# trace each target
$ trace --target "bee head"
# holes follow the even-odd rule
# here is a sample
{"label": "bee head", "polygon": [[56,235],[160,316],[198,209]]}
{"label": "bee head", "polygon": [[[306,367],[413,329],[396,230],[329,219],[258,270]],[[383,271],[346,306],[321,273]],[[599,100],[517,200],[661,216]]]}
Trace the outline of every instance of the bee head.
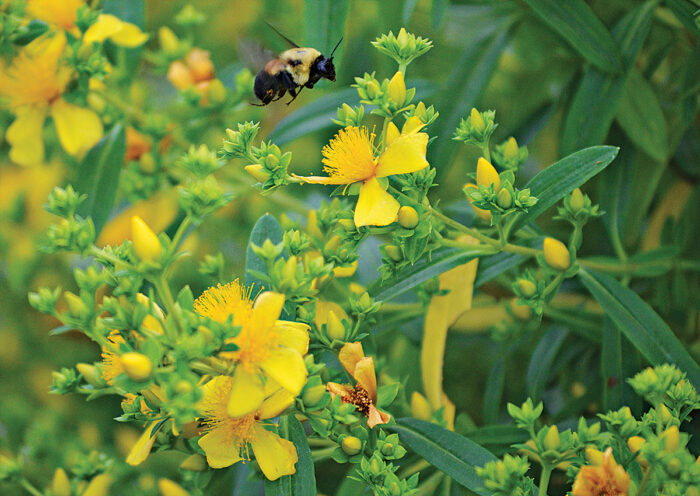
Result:
{"label": "bee head", "polygon": [[316,70],[321,76],[330,80],[331,81],[335,81],[336,76],[335,69],[332,58],[328,58],[322,57],[316,64]]}

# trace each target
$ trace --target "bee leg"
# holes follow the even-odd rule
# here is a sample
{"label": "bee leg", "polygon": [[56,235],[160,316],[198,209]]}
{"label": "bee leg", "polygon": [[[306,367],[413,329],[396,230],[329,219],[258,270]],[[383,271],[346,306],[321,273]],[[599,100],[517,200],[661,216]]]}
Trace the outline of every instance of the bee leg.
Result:
{"label": "bee leg", "polygon": [[301,86],[297,92],[295,89],[291,89],[290,88],[289,93],[292,97],[292,98],[288,103],[287,101],[287,105],[290,105],[297,97],[300,93],[303,88],[303,85],[302,88]]}

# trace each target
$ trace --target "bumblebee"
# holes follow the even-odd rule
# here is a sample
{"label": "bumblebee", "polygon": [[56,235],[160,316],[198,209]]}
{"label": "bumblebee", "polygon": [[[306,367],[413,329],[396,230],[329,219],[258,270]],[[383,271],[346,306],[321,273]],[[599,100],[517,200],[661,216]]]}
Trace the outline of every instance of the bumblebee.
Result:
{"label": "bumblebee", "polygon": [[277,33],[294,47],[281,53],[278,57],[268,61],[265,66],[256,76],[254,86],[254,93],[261,103],[252,105],[263,106],[280,99],[288,92],[293,97],[286,105],[292,104],[303,88],[312,88],[322,77],[334,82],[336,77],[333,59],[335,51],[343,40],[342,36],[328,58],[322,55],[317,49],[300,47],[273,27]]}

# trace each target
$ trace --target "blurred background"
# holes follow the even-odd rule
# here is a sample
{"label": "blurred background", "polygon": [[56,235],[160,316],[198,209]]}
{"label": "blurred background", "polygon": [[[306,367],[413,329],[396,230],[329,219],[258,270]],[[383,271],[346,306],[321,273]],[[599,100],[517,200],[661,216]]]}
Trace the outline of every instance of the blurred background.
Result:
{"label": "blurred background", "polygon": [[[187,31],[195,46],[210,52],[217,76],[231,91],[242,91],[241,104],[224,113],[196,114],[185,133],[189,141],[219,148],[225,129],[245,120],[261,121],[261,135],[293,154],[292,170],[299,174],[320,171],[320,152],[337,128],[331,121],[341,103],[359,104],[353,78],[375,70],[379,79],[393,76],[396,64],[369,45],[378,35],[403,28],[433,40],[434,48],[408,67],[407,86],[417,87],[417,96],[441,114],[428,133],[439,138],[429,148],[429,161],[437,170],[439,187],[432,192],[442,206],[464,207],[461,187],[476,165],[477,151],[449,139],[460,120],[473,107],[496,110],[497,128],[491,143],[498,144],[513,135],[530,153],[519,180],[523,184],[539,170],[581,147],[603,143],[622,147],[617,161],[583,189],[608,215],[586,227],[582,254],[640,253],[666,245],[697,261],[699,196],[698,88],[700,65],[696,5],[690,1],[641,2],[632,0],[604,0],[585,2],[620,47],[619,71],[601,68],[600,56],[583,51],[537,9],[538,1],[372,0],[242,0],[160,1],[126,0],[104,3],[105,8],[140,26],[153,36],[134,68],[138,78],[122,91],[136,106],[188,116],[157,55],[159,27],[168,26],[179,36],[186,36],[174,21],[189,4],[207,18]],[[0,147],[0,451],[25,455],[36,480],[47,480],[57,465],[79,466],[88,455],[91,465],[122,459],[139,434],[138,429],[112,421],[122,411],[114,398],[62,397],[48,394],[53,370],[98,359],[98,348],[76,333],[50,337],[47,331],[59,324],[28,307],[27,292],[45,286],[75,290],[70,272],[86,263],[78,258],[43,254],[38,248],[52,217],[41,208],[51,188],[76,179],[77,163],[55,152],[43,166],[28,168],[9,163],[5,141]],[[288,48],[266,21],[303,46],[312,46],[327,55],[341,36],[345,37],[335,57],[337,81],[320,83],[288,106],[281,102],[261,108],[248,105],[254,97],[241,42],[253,41],[278,53]],[[268,211],[301,215],[305,205],[318,206],[325,196],[310,188],[290,188],[267,199],[245,184],[233,189],[238,198],[188,238],[187,247],[197,260],[220,250],[226,256],[222,283],[241,274],[249,232],[257,217]],[[484,423],[483,387],[502,348],[481,327],[480,332],[455,332],[449,339],[445,367],[446,391],[457,407],[463,428]],[[100,236],[101,244],[121,242],[128,234],[128,218],[136,211],[157,231],[166,229],[178,218],[176,196],[167,181],[126,162],[114,211]],[[672,272],[649,281],[642,279],[635,286],[698,356],[698,278]],[[601,384],[591,371],[600,353],[572,345],[553,365],[560,380],[546,389],[560,400],[585,396],[580,408],[594,410]],[[407,391],[420,388],[416,367],[422,322],[418,319],[399,329],[385,328],[377,338],[386,358],[383,370],[405,382]],[[144,494],[156,493],[153,474],[177,478],[177,462],[171,455],[155,456],[136,471],[118,462],[120,471]],[[506,362],[505,400],[523,400],[523,364],[529,361],[533,349],[526,346]],[[197,264],[180,264],[174,285],[189,284],[196,296],[215,280],[197,271]],[[365,285],[377,278],[378,251],[369,245],[359,271]],[[567,232],[563,221],[540,226],[553,235]],[[319,491],[329,491],[334,482],[330,475],[319,478]],[[216,489],[230,495],[230,474]],[[10,121],[7,111],[0,114],[2,136]],[[329,461],[323,468],[332,475],[338,468]],[[631,20],[638,21],[637,32],[626,31]],[[0,485],[1,494],[23,493]],[[159,160],[177,160],[166,153]]]}

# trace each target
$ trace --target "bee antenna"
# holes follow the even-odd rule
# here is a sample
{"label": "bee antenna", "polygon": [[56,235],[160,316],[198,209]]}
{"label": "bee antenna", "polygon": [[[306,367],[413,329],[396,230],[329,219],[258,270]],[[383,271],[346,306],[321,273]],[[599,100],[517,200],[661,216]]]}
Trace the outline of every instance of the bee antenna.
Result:
{"label": "bee antenna", "polygon": [[329,57],[332,61],[335,52],[336,50],[339,46],[343,40],[343,39],[342,35],[340,39],[331,53],[330,57]]}

